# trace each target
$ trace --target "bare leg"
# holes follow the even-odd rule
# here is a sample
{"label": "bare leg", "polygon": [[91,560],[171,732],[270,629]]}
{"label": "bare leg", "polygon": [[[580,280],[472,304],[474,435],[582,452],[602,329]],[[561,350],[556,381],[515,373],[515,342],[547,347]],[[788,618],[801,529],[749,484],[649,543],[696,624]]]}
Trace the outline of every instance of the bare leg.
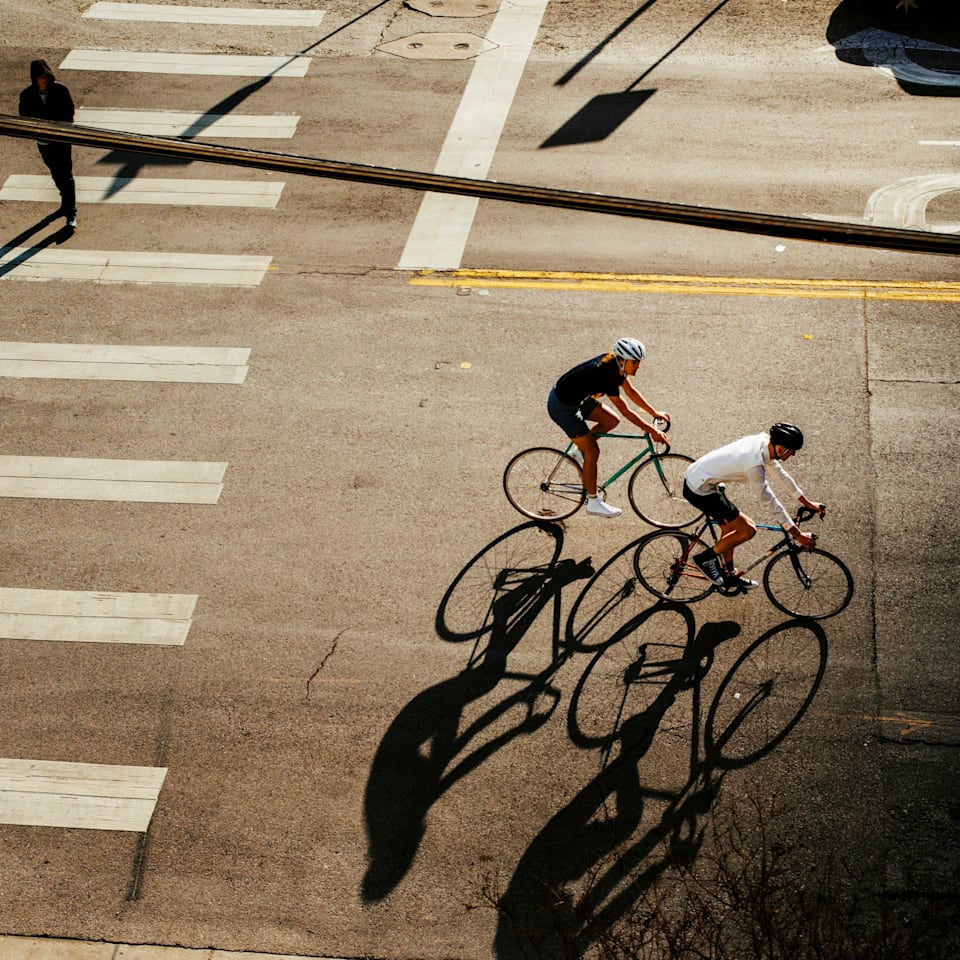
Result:
{"label": "bare leg", "polygon": [[597,466],[599,454],[599,447],[596,434],[611,432],[619,424],[619,417],[611,410],[599,402],[591,412],[588,418],[594,422],[589,434],[573,439],[574,444],[581,450],[584,459],[583,468],[583,479],[586,492],[589,497],[595,497],[597,493]]}
{"label": "bare leg", "polygon": [[583,465],[582,472],[584,487],[588,496],[595,497],[597,493],[597,467],[599,451],[599,446],[596,438],[592,432],[580,437],[574,438],[573,442],[583,454]]}
{"label": "bare leg", "polygon": [[721,536],[713,547],[715,553],[720,556],[731,566],[733,565],[733,552],[735,547],[751,539],[756,533],[756,527],[752,519],[741,513],[737,518],[729,523],[721,524]]}

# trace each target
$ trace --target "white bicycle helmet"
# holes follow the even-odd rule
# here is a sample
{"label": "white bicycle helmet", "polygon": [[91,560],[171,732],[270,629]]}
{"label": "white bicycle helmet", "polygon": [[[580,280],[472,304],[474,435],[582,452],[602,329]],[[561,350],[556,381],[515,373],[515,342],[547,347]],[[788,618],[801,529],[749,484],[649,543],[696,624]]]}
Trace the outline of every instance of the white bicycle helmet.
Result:
{"label": "white bicycle helmet", "polygon": [[646,355],[646,351],[644,346],[639,340],[629,337],[625,337],[618,340],[614,346],[613,351],[616,356],[624,360],[629,360],[642,361]]}

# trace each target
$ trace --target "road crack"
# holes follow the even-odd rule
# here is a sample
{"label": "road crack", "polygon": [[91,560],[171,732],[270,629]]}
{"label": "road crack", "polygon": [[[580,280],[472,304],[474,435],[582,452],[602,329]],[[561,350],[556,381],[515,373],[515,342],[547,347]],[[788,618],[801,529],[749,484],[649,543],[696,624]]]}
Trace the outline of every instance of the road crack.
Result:
{"label": "road crack", "polygon": [[340,639],[345,631],[341,631],[335,637],[329,650],[323,657],[319,665],[306,682],[305,700],[309,700],[311,695],[311,685],[316,678],[323,670],[329,660],[336,651]]}

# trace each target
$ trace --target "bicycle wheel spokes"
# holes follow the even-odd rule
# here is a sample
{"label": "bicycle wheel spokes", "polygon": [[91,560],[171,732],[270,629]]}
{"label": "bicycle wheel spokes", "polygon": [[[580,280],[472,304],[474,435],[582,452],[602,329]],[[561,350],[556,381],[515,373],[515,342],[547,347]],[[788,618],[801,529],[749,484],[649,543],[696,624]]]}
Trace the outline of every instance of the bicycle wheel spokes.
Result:
{"label": "bicycle wheel spokes", "polygon": [[478,639],[495,628],[496,603],[514,593],[521,603],[524,583],[546,576],[555,569],[562,544],[562,535],[559,528],[551,524],[528,523],[502,534],[470,560],[454,579],[446,591],[439,605],[436,617],[436,630],[444,640],[455,642]]}
{"label": "bicycle wheel spokes", "polygon": [[571,701],[569,723],[576,744],[586,747],[594,747],[614,742],[623,722],[644,709],[642,690],[636,678],[645,657],[645,648],[631,636],[597,655],[581,678]]}
{"label": "bicycle wheel spokes", "polygon": [[692,562],[692,555],[700,547],[690,534],[670,531],[661,531],[649,535],[641,540],[634,555],[634,568],[639,581],[648,591],[661,598],[681,603],[696,601],[706,596],[711,590],[713,585]]}
{"label": "bicycle wheel spokes", "polygon": [[590,650],[602,645],[623,626],[651,606],[651,599],[638,585],[632,555],[639,541],[635,541],[620,550],[599,568],[573,603],[567,622],[566,640],[569,650]]}
{"label": "bicycle wheel spokes", "polygon": [[825,619],[836,615],[846,608],[853,594],[853,582],[851,574],[841,560],[826,552],[815,548],[796,553],[781,553],[768,564],[764,572],[763,585],[769,599],[780,610],[793,616],[815,620]]}
{"label": "bicycle wheel spokes", "polygon": [[703,515],[683,497],[684,474],[692,459],[682,455],[670,453],[649,458],[635,470],[629,481],[628,496],[634,511],[644,520],[654,526],[669,529],[683,528],[695,522]]}
{"label": "bicycle wheel spokes", "polygon": [[792,621],[773,629],[755,641],[740,657],[722,682],[708,712],[705,728],[705,742],[709,762],[728,769],[747,765],[774,749],[799,722],[817,691],[826,666],[827,648],[826,638],[821,627],[808,623]]}
{"label": "bicycle wheel spokes", "polygon": [[504,490],[510,504],[523,515],[537,520],[560,520],[570,516],[578,510],[585,499],[580,465],[570,456],[551,448],[531,448],[516,455],[507,465],[503,479]]}
{"label": "bicycle wheel spokes", "polygon": [[[664,731],[665,689],[669,686],[681,687],[688,667],[687,652],[694,627],[692,616],[687,610],[655,604],[611,634],[585,669],[571,697],[568,713],[568,732],[573,742],[580,747],[612,747],[615,741],[624,739],[624,750],[636,750],[637,740],[647,740],[654,730]],[[656,715],[642,719],[652,708],[656,709]],[[690,721],[680,720],[685,728]]]}

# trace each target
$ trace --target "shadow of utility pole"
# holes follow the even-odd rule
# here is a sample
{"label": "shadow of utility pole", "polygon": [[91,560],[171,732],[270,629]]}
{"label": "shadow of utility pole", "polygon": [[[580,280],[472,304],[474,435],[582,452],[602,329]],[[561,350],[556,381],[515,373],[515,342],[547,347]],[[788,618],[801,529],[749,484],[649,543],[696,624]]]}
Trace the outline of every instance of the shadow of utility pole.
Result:
{"label": "shadow of utility pole", "polygon": [[[634,89],[721,10],[729,0],[722,0],[665,53],[649,67],[623,93],[603,94],[593,98],[559,129],[540,145],[544,148],[602,141],[613,133],[648,99],[656,92],[656,88],[638,90]],[[656,0],[648,0],[556,82],[555,86],[563,86],[573,78],[617,36],[653,5]]]}
{"label": "shadow of utility pole", "polygon": [[651,96],[655,93],[655,88],[598,95],[593,98],[546,140],[541,144],[541,148],[564,146],[602,141],[612,134]]}

